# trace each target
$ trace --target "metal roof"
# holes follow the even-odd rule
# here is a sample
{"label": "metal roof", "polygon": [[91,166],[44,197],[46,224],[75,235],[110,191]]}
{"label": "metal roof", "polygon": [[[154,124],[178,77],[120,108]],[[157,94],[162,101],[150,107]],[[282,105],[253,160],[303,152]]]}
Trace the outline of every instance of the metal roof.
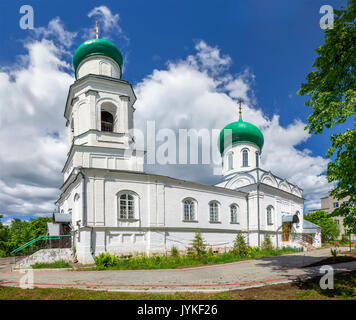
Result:
{"label": "metal roof", "polygon": [[68,223],[72,222],[72,215],[70,214],[58,213],[54,213],[54,222],[57,223]]}
{"label": "metal roof", "polygon": [[304,219],[303,222],[303,233],[316,233],[319,228],[320,230],[320,226],[317,225],[309,221]]}

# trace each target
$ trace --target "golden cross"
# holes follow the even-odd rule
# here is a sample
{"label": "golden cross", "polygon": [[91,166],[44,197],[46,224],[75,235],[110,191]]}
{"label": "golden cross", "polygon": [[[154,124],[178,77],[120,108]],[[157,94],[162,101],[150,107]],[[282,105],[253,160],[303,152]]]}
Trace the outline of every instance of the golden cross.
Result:
{"label": "golden cross", "polygon": [[243,102],[244,101],[240,98],[237,102],[239,105],[239,118],[242,119],[242,109],[241,105]]}
{"label": "golden cross", "polygon": [[100,38],[99,37],[99,23],[100,22],[96,21],[96,39]]}

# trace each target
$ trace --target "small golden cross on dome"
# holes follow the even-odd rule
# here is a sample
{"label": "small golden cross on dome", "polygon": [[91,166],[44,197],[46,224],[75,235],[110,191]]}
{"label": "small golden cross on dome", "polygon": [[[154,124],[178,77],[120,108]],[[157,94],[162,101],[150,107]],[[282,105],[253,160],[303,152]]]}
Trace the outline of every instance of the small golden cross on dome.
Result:
{"label": "small golden cross on dome", "polygon": [[99,37],[99,21],[96,21],[96,39],[100,38]]}
{"label": "small golden cross on dome", "polygon": [[240,98],[237,102],[239,105],[239,119],[242,119],[242,109],[241,105],[243,102],[244,101]]}

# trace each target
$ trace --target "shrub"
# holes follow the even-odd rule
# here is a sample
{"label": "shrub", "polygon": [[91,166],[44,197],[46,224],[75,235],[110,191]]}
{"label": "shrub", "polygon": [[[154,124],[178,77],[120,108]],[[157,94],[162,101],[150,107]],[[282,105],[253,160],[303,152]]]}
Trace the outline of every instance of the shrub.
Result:
{"label": "shrub", "polygon": [[[193,239],[191,248],[193,252],[197,257],[202,257],[200,256],[206,255],[206,244],[201,234],[199,229],[196,230],[194,241]],[[188,250],[189,252],[189,249]]]}
{"label": "shrub", "polygon": [[247,256],[249,253],[249,249],[245,241],[245,239],[241,232],[238,232],[234,242],[233,248],[233,252],[238,255],[241,256]]}
{"label": "shrub", "polygon": [[214,252],[213,252],[212,248],[209,248],[208,252],[208,256],[211,257],[213,257],[214,256]]}
{"label": "shrub", "polygon": [[192,247],[188,247],[187,250],[187,256],[190,257],[194,256],[195,254],[194,249]]}
{"label": "shrub", "polygon": [[338,250],[336,249],[331,248],[331,253],[334,259],[335,261],[336,259],[336,258],[338,255]]}
{"label": "shrub", "polygon": [[108,253],[100,253],[99,255],[95,257],[95,262],[98,269],[105,269],[109,267],[111,267],[117,264],[118,262],[118,260],[116,256]]}
{"label": "shrub", "polygon": [[171,256],[174,257],[178,257],[179,255],[179,253],[177,247],[173,246],[172,245],[171,252]]}
{"label": "shrub", "polygon": [[271,239],[269,235],[267,233],[264,238],[264,240],[262,244],[262,250],[268,251],[272,251],[273,249],[273,247]]}

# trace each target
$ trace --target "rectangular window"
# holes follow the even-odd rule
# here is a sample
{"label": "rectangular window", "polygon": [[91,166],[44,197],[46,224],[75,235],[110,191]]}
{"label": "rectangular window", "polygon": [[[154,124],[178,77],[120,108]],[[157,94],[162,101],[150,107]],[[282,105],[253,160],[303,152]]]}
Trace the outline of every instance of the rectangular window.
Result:
{"label": "rectangular window", "polygon": [[248,165],[248,154],[247,150],[244,150],[242,156],[243,154],[243,167],[247,167]]}
{"label": "rectangular window", "polygon": [[213,222],[218,222],[218,205],[215,203],[210,205],[210,221]]}
{"label": "rectangular window", "polygon": [[184,220],[187,221],[194,221],[195,217],[195,206],[194,202],[190,200],[186,200],[184,203]]}

